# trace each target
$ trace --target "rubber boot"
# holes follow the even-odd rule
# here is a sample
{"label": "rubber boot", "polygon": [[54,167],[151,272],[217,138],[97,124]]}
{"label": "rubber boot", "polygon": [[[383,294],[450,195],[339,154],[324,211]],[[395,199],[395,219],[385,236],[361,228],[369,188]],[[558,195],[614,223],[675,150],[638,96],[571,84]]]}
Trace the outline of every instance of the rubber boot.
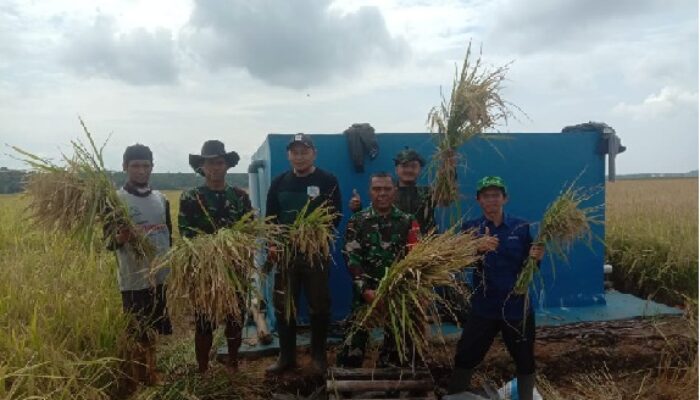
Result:
{"label": "rubber boot", "polygon": [[471,369],[455,368],[452,374],[451,379],[448,385],[448,394],[452,394],[461,393],[466,391],[470,389],[473,370]]}
{"label": "rubber boot", "polygon": [[227,338],[227,349],[228,353],[227,368],[232,372],[238,371],[239,363],[239,359],[238,355],[239,349],[242,343],[242,338]]}
{"label": "rubber boot", "polygon": [[238,369],[238,355],[239,349],[242,343],[242,329],[240,325],[227,321],[225,332],[227,344],[228,359],[227,362],[227,369],[231,372],[236,372]]}
{"label": "rubber boot", "polygon": [[535,374],[517,374],[517,388],[518,392],[519,400],[533,400],[535,384]]}
{"label": "rubber boot", "polygon": [[199,373],[203,374],[207,372],[209,367],[209,353],[211,349],[213,342],[213,334],[202,334],[195,332],[195,351],[196,359],[198,366]]}
{"label": "rubber boot", "polygon": [[312,368],[314,373],[323,375],[325,376],[327,368],[327,360],[326,349],[329,320],[329,316],[315,316],[311,318],[311,346]]}
{"label": "rubber boot", "polygon": [[279,374],[285,371],[296,367],[296,325],[295,321],[287,322],[280,316],[277,320],[277,328],[279,339],[280,351],[278,359],[276,363],[266,368],[266,373],[275,374]]}

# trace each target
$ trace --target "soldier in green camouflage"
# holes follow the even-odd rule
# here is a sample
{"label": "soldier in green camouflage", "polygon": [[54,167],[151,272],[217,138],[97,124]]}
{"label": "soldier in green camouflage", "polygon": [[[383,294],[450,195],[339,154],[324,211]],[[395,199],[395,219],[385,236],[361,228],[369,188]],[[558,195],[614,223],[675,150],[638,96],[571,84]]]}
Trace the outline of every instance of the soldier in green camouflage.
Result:
{"label": "soldier in green camouflage", "polygon": [[[226,171],[237,164],[239,157],[235,152],[226,152],[222,141],[211,140],[204,143],[200,155],[190,155],[189,163],[195,171],[205,177],[205,185],[188,190],[181,194],[178,224],[181,236],[191,238],[201,234],[212,234],[220,229],[229,227],[252,209],[250,200],[246,192],[239,188],[229,186],[225,180]],[[209,355],[213,340],[213,332],[216,328],[215,324],[204,316],[195,312],[196,321],[195,338],[195,352],[200,373],[208,371]],[[238,350],[242,342],[242,318],[231,316],[226,320],[225,333],[228,349],[228,360],[227,367],[234,372],[238,365]],[[241,293],[241,299],[246,295]]]}
{"label": "soldier in green camouflage", "polygon": [[[394,205],[396,187],[392,176],[387,173],[372,174],[370,185],[371,206],[354,214],[349,221],[346,229],[344,250],[347,265],[352,276],[354,293],[353,304],[353,312],[363,305],[371,303],[375,297],[375,291],[386,272],[396,260],[402,258],[413,244],[417,242],[420,229],[415,217],[400,210]],[[366,345],[369,338],[368,331],[357,331],[350,338],[346,338],[344,346],[337,358],[338,365],[344,367],[360,367],[363,363]],[[385,365],[398,362],[398,355],[394,349],[393,340],[385,336],[380,363]]]}
{"label": "soldier in green camouflage", "polygon": [[[421,233],[425,234],[435,227],[435,209],[434,202],[432,198],[432,188],[428,186],[418,186],[417,181],[422,169],[425,165],[425,161],[416,150],[406,147],[395,156],[394,160],[396,173],[399,179],[396,196],[395,205],[401,211],[411,214],[415,216],[421,228]],[[349,209],[355,213],[361,209],[361,199],[356,192],[350,200]]]}
{"label": "soldier in green camouflage", "polygon": [[245,191],[237,187],[227,186],[222,190],[213,190],[206,186],[202,186],[190,189],[181,193],[179,218],[181,235],[191,239],[201,233],[211,234],[224,227],[230,227],[244,215],[252,209],[250,199]]}

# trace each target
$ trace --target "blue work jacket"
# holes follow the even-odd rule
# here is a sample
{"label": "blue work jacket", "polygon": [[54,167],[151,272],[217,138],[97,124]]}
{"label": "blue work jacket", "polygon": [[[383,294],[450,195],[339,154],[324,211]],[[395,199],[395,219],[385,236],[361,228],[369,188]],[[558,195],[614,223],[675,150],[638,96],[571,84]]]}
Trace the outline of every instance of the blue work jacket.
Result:
{"label": "blue work jacket", "polygon": [[[471,298],[472,312],[476,315],[484,318],[517,320],[524,318],[524,296],[519,296],[512,293],[513,288],[520,273],[529,255],[529,249],[532,243],[529,223],[521,219],[504,214],[503,221],[498,227],[484,217],[464,222],[461,229],[465,230],[477,228],[480,235],[485,234],[485,227],[489,228],[490,235],[496,235],[500,241],[496,251],[487,253],[482,261],[477,264],[473,277],[473,294]],[[532,309],[532,304],[528,305],[528,314]]]}

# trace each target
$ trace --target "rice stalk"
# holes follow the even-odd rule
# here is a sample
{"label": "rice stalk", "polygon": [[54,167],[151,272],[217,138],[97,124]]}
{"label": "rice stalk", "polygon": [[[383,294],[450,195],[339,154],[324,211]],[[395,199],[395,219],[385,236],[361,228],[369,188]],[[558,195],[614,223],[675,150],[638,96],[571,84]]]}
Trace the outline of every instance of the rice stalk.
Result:
{"label": "rice stalk", "polygon": [[258,371],[245,368],[232,375],[224,367],[214,366],[208,376],[204,376],[187,371],[171,374],[169,380],[162,385],[146,388],[131,397],[135,400],[197,400],[201,399],[212,400],[237,400],[270,399],[271,386]]}
{"label": "rice stalk", "polygon": [[[571,184],[565,188],[553,202],[547,208],[540,223],[539,234],[533,242],[534,245],[543,245],[552,258],[556,257],[566,260],[568,251],[575,242],[581,239],[586,239],[589,243],[592,238],[591,229],[591,224],[599,223],[599,214],[600,206],[583,207],[582,203],[590,199],[594,193],[590,191],[585,191]],[[531,284],[538,270],[538,261],[532,258],[528,258],[519,275],[513,290],[515,295],[526,295]]]}
{"label": "rice stalk", "polygon": [[302,256],[310,265],[323,268],[326,261],[330,256],[332,244],[335,238],[334,231],[334,222],[338,215],[337,213],[331,211],[330,205],[326,201],[311,211],[309,211],[310,200],[305,205],[297,214],[294,222],[286,227],[286,247],[285,252],[287,265]]}
{"label": "rice stalk", "polygon": [[468,141],[501,123],[507,124],[508,118],[515,116],[509,107],[519,108],[501,97],[502,85],[511,63],[495,68],[488,67],[483,63],[481,48],[475,63],[472,59],[472,46],[470,40],[461,71],[456,69],[449,100],[441,93],[442,101],[440,105],[432,108],[428,114],[427,122],[436,143],[436,152],[432,159],[435,166],[434,191],[434,200],[439,206],[447,207],[458,199],[457,168],[460,156],[457,149]]}
{"label": "rice stalk", "polygon": [[261,251],[267,241],[273,241],[280,232],[278,225],[270,223],[270,219],[255,219],[255,212],[251,211],[235,222],[233,226],[219,230],[212,234],[201,234],[191,239],[183,237],[169,252],[155,262],[153,274],[164,268],[170,268],[168,287],[168,301],[170,305],[180,304],[183,299],[188,299],[195,311],[215,323],[223,323],[228,316],[240,317],[245,311],[245,300],[249,292],[254,289],[253,275],[256,271],[255,258],[256,252]]}
{"label": "rice stalk", "polygon": [[396,261],[386,272],[375,293],[375,300],[360,312],[355,321],[354,330],[382,325],[393,339],[401,362],[407,361],[412,347],[420,358],[427,359],[429,342],[425,324],[430,320],[439,325],[438,304],[450,310],[450,306],[439,294],[434,291],[434,287],[447,287],[463,291],[464,285],[455,277],[466,267],[482,258],[476,253],[480,239],[475,231],[459,232],[450,230],[442,234],[431,233],[423,237],[404,258]]}
{"label": "rice stalk", "polygon": [[87,246],[91,246],[96,242],[95,226],[102,226],[102,242],[110,242],[119,230],[126,229],[132,233],[127,244],[139,258],[151,259],[155,254],[155,247],[146,237],[145,232],[131,221],[127,208],[119,197],[104,165],[103,152],[106,141],[99,149],[81,118],[80,122],[87,140],[87,145],[79,140],[71,141],[73,152],[71,157],[62,155],[64,165],[60,166],[46,159],[16,147],[12,148],[23,156],[23,161],[33,168],[33,173],[29,174],[25,187],[25,195],[28,199],[27,211],[36,224],[52,232],[67,234],[81,239]]}
{"label": "rice stalk", "polygon": [[[338,213],[332,211],[329,204],[326,200],[313,210],[309,211],[311,200],[309,200],[297,214],[292,224],[283,226],[282,240],[284,244],[280,273],[285,274],[287,269],[292,267],[296,260],[305,260],[311,267],[324,268],[331,255],[332,246],[335,239],[335,230],[334,221],[338,217]],[[284,277],[286,281],[284,296],[285,310],[286,319],[292,318],[296,312],[293,295],[290,290],[291,286],[291,276],[287,273]]]}

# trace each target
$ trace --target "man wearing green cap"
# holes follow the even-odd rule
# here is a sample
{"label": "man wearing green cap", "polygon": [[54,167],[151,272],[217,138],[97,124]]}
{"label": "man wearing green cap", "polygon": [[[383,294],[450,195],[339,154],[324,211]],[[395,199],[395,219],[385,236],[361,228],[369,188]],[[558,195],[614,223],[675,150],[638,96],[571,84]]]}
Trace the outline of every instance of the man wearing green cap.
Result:
{"label": "man wearing green cap", "polygon": [[466,231],[475,229],[485,238],[478,251],[485,256],[476,266],[473,282],[473,293],[471,297],[471,311],[463,325],[463,331],[457,346],[454,372],[448,388],[449,393],[459,393],[469,389],[473,370],[484,358],[496,335],[500,332],[507,349],[516,364],[519,400],[532,400],[535,378],[534,341],[535,337],[535,324],[532,304],[526,304],[524,296],[512,294],[519,272],[529,257],[540,261],[545,253],[542,245],[533,245],[528,222],[504,213],[504,207],[508,200],[506,184],[499,176],[487,176],[478,181],[476,199],[483,212],[482,217],[465,222],[461,228]]}
{"label": "man wearing green cap", "polygon": [[[226,183],[225,178],[228,169],[233,167],[240,161],[237,152],[226,152],[224,144],[216,139],[204,142],[200,155],[190,154],[189,162],[194,171],[205,177],[205,185],[184,191],[180,198],[180,209],[178,217],[178,224],[181,235],[190,239],[201,234],[212,234],[221,229],[231,226],[245,214],[252,210],[251,202],[246,192],[239,188],[230,186]],[[205,373],[209,367],[209,355],[213,340],[213,332],[216,328],[215,323],[195,310],[196,325],[195,334],[195,353],[200,373]],[[226,320],[225,333],[228,349],[228,359],[227,366],[232,373],[238,368],[238,350],[242,342],[242,317],[229,316]]]}
{"label": "man wearing green cap", "polygon": [[[395,207],[404,212],[415,216],[421,229],[421,233],[425,234],[435,227],[434,213],[435,209],[432,199],[432,188],[428,186],[418,186],[417,181],[421,174],[422,167],[425,167],[425,161],[416,150],[407,147],[402,150],[394,157],[395,171],[398,178],[398,189],[396,193]],[[360,196],[355,192],[351,198],[349,207],[352,212],[356,212],[362,209]]]}

